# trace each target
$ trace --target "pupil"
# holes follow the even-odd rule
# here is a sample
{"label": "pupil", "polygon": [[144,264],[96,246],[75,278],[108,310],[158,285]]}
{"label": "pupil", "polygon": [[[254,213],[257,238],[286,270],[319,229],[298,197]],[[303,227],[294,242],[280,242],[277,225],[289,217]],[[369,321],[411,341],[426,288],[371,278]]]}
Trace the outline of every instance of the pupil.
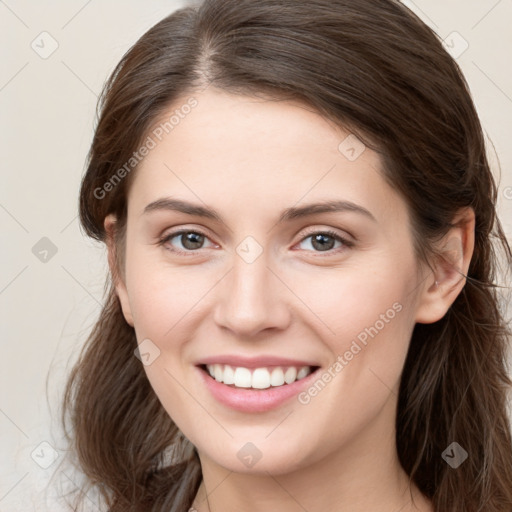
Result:
{"label": "pupil", "polygon": [[[317,234],[313,239],[313,246],[316,248],[320,248],[320,250],[327,250],[331,248],[332,248],[332,246],[333,240],[331,236],[323,234]],[[330,239],[331,239],[331,243],[330,244],[325,242],[325,238]],[[319,245],[318,247],[314,244],[318,243]]]}
{"label": "pupil", "polygon": [[[202,242],[201,238],[203,236],[197,233],[187,233],[183,235],[182,236],[182,240],[183,246],[189,249],[195,249],[199,248]],[[199,241],[197,240],[199,237]]]}

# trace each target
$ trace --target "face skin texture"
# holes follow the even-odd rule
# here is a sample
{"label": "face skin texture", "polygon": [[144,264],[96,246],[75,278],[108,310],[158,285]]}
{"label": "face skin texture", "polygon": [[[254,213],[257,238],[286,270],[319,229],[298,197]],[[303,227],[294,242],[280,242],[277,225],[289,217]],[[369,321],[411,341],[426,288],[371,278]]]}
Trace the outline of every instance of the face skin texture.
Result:
{"label": "face skin texture", "polygon": [[[466,282],[447,261],[466,274],[473,249],[474,216],[471,209],[460,213],[461,224],[451,230],[439,246],[447,245],[446,261],[438,263],[434,272],[419,263],[414,254],[408,213],[404,200],[382,179],[378,154],[367,148],[352,162],[337,147],[350,134],[299,103],[233,95],[212,88],[186,96],[170,105],[166,119],[192,95],[199,103],[142,161],[129,192],[125,274],[115,285],[127,322],[135,328],[138,344],[148,338],[161,352],[144,370],[162,405],[200,454],[203,478],[194,506],[199,511],[231,511],[334,512],[434,510],[414,486],[409,491],[407,477],[397,459],[394,428],[400,376],[415,322],[430,323],[442,318]],[[371,325],[378,331],[360,349],[308,403],[300,403],[296,396],[273,410],[258,413],[237,411],[219,403],[201,381],[195,364],[203,357],[230,354],[250,356],[271,355],[303,359],[320,365],[320,378]],[[329,200],[348,200],[370,211],[375,220],[355,211],[320,213],[278,222],[284,209]],[[176,199],[215,209],[223,221],[162,209],[144,213],[145,206],[161,198]],[[176,236],[159,246],[159,239],[181,228],[205,235],[193,249],[185,237]],[[236,454],[250,441],[262,455],[254,466],[247,467]],[[327,237],[324,251],[311,235],[330,230],[351,242],[351,246]],[[264,251],[250,264],[236,250],[252,236],[251,251]],[[110,236],[115,218],[107,216],[104,224]],[[109,262],[113,270],[115,248],[109,240]]]}

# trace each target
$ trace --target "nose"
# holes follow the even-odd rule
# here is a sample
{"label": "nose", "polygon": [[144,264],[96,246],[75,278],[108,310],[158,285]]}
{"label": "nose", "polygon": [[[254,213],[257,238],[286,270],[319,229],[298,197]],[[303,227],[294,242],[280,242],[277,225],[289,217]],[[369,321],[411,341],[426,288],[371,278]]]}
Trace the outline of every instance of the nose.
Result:
{"label": "nose", "polygon": [[278,276],[276,272],[269,267],[264,254],[251,263],[247,263],[235,253],[233,267],[219,285],[218,296],[213,319],[220,328],[228,329],[239,339],[253,338],[263,331],[270,329],[284,330],[290,323],[291,314],[288,302],[292,293]]}

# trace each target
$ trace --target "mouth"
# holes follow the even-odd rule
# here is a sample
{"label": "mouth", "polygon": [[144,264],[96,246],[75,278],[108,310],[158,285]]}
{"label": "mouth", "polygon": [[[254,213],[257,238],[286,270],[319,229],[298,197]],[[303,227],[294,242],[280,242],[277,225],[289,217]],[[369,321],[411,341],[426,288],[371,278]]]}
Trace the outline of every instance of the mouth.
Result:
{"label": "mouth", "polygon": [[226,354],[206,357],[196,362],[195,367],[202,384],[211,398],[224,407],[246,413],[262,413],[276,409],[295,398],[317,379],[321,368],[318,363],[311,360],[290,358],[278,355],[262,354],[256,357],[250,357],[239,354]]}
{"label": "mouth", "polygon": [[248,368],[241,366],[234,366],[226,364],[202,364],[197,366],[210,378],[231,388],[239,389],[266,390],[270,388],[279,388],[289,386],[304,379],[319,369],[319,366],[268,366],[256,368]]}

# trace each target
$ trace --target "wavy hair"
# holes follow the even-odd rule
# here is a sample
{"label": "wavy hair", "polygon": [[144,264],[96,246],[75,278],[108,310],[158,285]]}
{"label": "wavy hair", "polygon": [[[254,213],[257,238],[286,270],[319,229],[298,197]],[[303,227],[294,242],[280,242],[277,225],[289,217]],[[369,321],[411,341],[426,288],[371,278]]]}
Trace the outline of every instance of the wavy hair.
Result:
{"label": "wavy hair", "polygon": [[[300,100],[354,134],[382,156],[384,178],[401,194],[408,207],[417,259],[428,264],[436,254],[434,245],[451,227],[458,209],[471,206],[476,214],[475,245],[464,288],[443,318],[432,324],[415,324],[401,379],[396,420],[396,442],[400,462],[409,477],[432,502],[436,512],[510,512],[512,508],[512,443],[507,401],[512,384],[506,363],[510,338],[498,282],[501,261],[506,271],[512,266],[512,253],[496,213],[497,187],[487,158],[483,131],[466,82],[458,66],[433,30],[396,0],[206,0],[197,5],[180,9],[153,26],[129,49],[106,82],[98,104],[98,117],[80,192],[79,207],[81,225],[89,237],[106,243],[103,221],[110,212],[118,217],[115,236],[118,273],[123,274],[127,195],[136,167],[106,193],[104,186],[133,155],[145,139],[151,126],[178,98],[210,85],[230,93]],[[110,273],[106,282],[104,307],[68,377],[63,396],[62,420],[73,463],[86,478],[86,485],[73,506],[83,504],[86,489],[96,488],[110,512],[126,511],[185,512],[191,506],[202,477],[197,451],[179,430],[159,402],[134,351],[137,346],[135,332],[124,319]],[[455,440],[470,454],[467,460],[455,470],[448,466],[440,455]]]}

